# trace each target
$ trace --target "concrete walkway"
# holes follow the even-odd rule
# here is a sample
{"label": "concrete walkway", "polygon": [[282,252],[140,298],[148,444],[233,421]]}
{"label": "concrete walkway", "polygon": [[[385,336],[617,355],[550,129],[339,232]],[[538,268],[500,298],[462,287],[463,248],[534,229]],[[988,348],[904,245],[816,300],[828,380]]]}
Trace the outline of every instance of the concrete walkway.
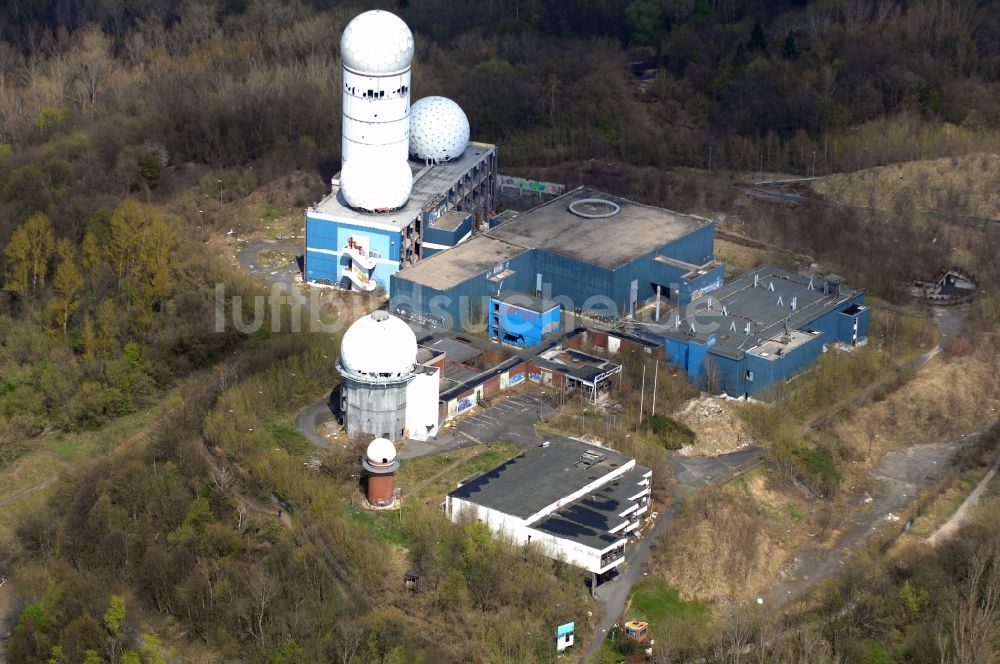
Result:
{"label": "concrete walkway", "polygon": [[987,474],[981,480],[952,516],[935,531],[927,540],[928,544],[934,546],[952,536],[967,519],[968,513],[979,501],[1000,467],[1000,460],[998,460]]}

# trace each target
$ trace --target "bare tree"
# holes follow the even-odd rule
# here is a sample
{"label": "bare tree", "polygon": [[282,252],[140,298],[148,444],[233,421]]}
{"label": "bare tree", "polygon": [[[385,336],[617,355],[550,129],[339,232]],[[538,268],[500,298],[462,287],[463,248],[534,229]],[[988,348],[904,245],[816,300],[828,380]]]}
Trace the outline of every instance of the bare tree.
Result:
{"label": "bare tree", "polygon": [[951,626],[949,643],[942,650],[942,664],[973,664],[979,662],[995,661],[997,654],[994,647],[1000,634],[1000,535],[993,535],[988,541],[974,550],[971,556],[968,575],[951,607]]}

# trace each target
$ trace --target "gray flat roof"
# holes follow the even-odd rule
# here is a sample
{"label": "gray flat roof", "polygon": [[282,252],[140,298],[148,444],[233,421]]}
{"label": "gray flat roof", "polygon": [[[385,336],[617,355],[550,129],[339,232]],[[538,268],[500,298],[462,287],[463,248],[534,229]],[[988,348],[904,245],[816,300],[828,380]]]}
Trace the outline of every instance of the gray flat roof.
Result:
{"label": "gray flat roof", "polygon": [[447,360],[463,363],[481,355],[483,351],[472,345],[450,337],[442,337],[432,342],[429,347],[437,351],[445,353]]}
{"label": "gray flat roof", "polygon": [[[840,306],[861,291],[841,286],[838,294],[824,294],[823,289],[825,280],[797,274],[780,268],[762,266],[735,279],[720,289],[696,299],[689,304],[668,315],[664,324],[643,326],[643,330],[668,338],[705,343],[713,335],[716,340],[711,352],[738,358],[761,342],[784,335],[785,321],[788,317],[788,328],[793,331],[807,326],[816,319]],[[750,323],[750,334],[746,335],[746,325]],[[794,312],[791,307],[794,297],[796,306]]]}
{"label": "gray flat roof", "polygon": [[504,291],[501,295],[492,297],[509,304],[540,313],[548,311],[559,306],[555,303],[533,295],[518,291]]}
{"label": "gray flat roof", "polygon": [[[566,438],[552,438],[548,446],[530,448],[518,456],[483,474],[451,492],[450,496],[462,499],[524,519],[606,475],[632,459],[620,453],[584,442]],[[589,466],[582,463],[580,457],[590,449],[607,455],[603,461]]]}
{"label": "gray flat roof", "polygon": [[[643,204],[585,187],[580,187],[520,215],[486,232],[490,236],[525,248],[537,248],[593,265],[614,269],[692,232],[708,222],[695,217]],[[611,217],[591,219],[579,216],[570,210],[571,204],[589,199],[610,201],[619,207],[619,211]]]}
{"label": "gray flat roof", "polygon": [[397,273],[412,282],[440,290],[449,289],[465,281],[470,277],[484,272],[529,250],[494,238],[481,233],[454,247],[439,252]]}
{"label": "gray flat roof", "polygon": [[[513,257],[535,248],[601,267],[614,269],[690,233],[708,222],[699,218],[639,203],[584,187],[580,187],[513,218],[454,247],[437,253],[397,273],[401,277],[413,282],[438,289],[448,289]],[[612,217],[595,219],[583,218],[570,211],[569,206],[586,198],[613,202],[621,210]]]}
{"label": "gray flat roof", "polygon": [[594,549],[603,550],[626,538],[625,532],[612,534],[608,531],[624,524],[629,518],[618,516],[634,503],[630,498],[641,491],[639,484],[651,470],[641,466],[636,466],[628,472],[531,525],[533,529],[560,537],[570,539]]}
{"label": "gray flat roof", "polygon": [[[446,193],[491,150],[495,149],[494,145],[474,142],[470,142],[462,156],[450,162],[427,165],[412,161],[408,162],[414,177],[411,193],[406,205],[394,211],[382,213],[373,213],[353,209],[346,204],[338,186],[333,186],[332,191],[312,208],[315,212],[331,215],[348,222],[389,224],[401,228],[408,226],[423,210],[431,201]],[[339,174],[333,179],[339,182]]]}
{"label": "gray flat roof", "polygon": [[453,231],[459,227],[471,214],[467,212],[449,211],[442,214],[435,220],[429,224],[433,228],[448,231]]}

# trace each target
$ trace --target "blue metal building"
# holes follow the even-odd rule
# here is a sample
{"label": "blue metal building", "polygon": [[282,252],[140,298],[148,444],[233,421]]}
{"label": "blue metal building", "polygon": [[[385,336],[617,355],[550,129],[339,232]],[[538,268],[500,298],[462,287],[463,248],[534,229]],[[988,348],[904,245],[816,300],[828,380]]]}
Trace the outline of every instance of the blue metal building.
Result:
{"label": "blue metal building", "polygon": [[715,292],[697,298],[669,315],[665,324],[644,325],[645,338],[653,334],[663,340],[666,360],[686,371],[690,380],[711,390],[739,397],[770,398],[778,385],[807,368],[833,343],[854,347],[867,343],[870,309],[863,304],[863,292],[843,286],[843,278],[833,274],[819,279],[765,266],[743,275]]}
{"label": "blue metal building", "polygon": [[458,329],[484,329],[487,323],[484,313],[489,297],[507,289],[543,297],[569,311],[584,311],[608,316],[627,315],[659,293],[664,302],[676,306],[722,286],[724,265],[714,260],[714,225],[711,221],[642,204],[581,187],[525,213],[518,215],[456,247],[392,275],[391,306],[436,320],[441,324]]}
{"label": "blue metal building", "polygon": [[385,213],[375,213],[349,208],[339,190],[339,182],[335,177],[330,195],[306,211],[305,278],[308,282],[348,287],[354,290],[370,291],[379,286],[389,290],[391,286],[391,275],[443,249],[452,247],[470,237],[477,227],[485,227],[495,211],[497,153],[496,146],[471,142],[462,156],[449,162],[437,164],[410,163],[414,179],[410,197],[405,207]]}
{"label": "blue metal building", "polygon": [[509,291],[491,297],[487,317],[488,337],[509,345],[529,347],[540,344],[544,337],[558,330],[560,321],[560,308],[558,304],[546,301],[541,298],[523,293]]}

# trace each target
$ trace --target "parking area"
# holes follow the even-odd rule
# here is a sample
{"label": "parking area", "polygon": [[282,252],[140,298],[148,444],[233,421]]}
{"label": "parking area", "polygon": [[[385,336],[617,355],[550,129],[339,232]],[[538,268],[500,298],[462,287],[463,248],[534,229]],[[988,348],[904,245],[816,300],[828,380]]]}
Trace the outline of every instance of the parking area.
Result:
{"label": "parking area", "polygon": [[538,443],[534,433],[534,426],[541,417],[554,411],[553,403],[548,396],[540,392],[527,392],[497,400],[494,405],[485,408],[477,405],[474,411],[457,419],[453,425],[445,427],[438,437],[438,441],[444,443],[446,438],[458,436],[462,438],[484,443],[497,442],[509,442],[522,447],[527,447]]}

